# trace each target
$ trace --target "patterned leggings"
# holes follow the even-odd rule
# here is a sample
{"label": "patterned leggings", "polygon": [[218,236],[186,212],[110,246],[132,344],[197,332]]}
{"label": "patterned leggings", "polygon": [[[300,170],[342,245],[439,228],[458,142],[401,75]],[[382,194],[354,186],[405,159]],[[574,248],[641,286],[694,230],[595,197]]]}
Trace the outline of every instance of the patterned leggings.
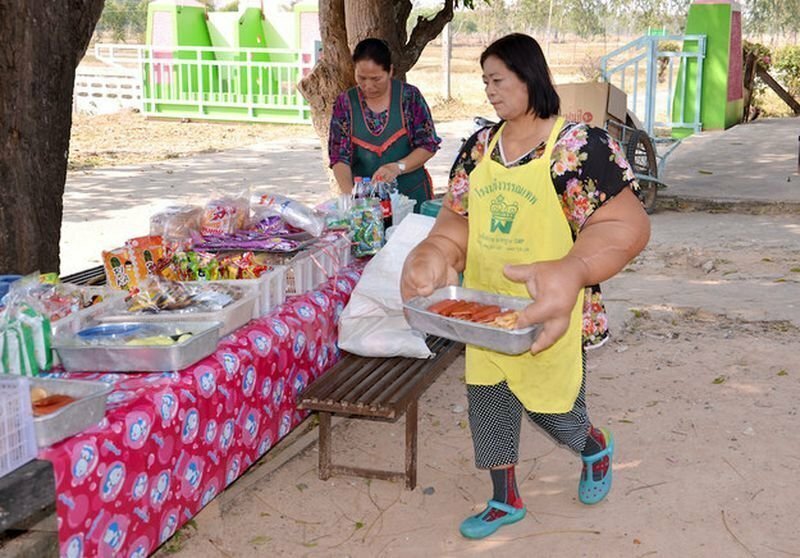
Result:
{"label": "patterned leggings", "polygon": [[578,396],[571,411],[559,414],[539,413],[526,410],[504,381],[494,385],[467,385],[468,412],[473,441],[476,467],[480,469],[485,469],[517,463],[521,425],[521,419],[523,410],[532,422],[544,430],[554,441],[580,453],[584,448],[590,423],[585,402],[585,352],[583,362],[583,378]]}

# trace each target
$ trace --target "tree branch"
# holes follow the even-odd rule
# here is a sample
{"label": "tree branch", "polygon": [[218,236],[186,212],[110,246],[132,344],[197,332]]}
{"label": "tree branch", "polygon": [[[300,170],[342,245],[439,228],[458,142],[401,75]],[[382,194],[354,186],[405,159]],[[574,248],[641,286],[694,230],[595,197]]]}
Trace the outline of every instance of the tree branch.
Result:
{"label": "tree branch", "polygon": [[454,9],[454,0],[445,0],[445,5],[433,18],[427,19],[421,16],[417,18],[417,22],[412,32],[409,40],[404,49],[404,55],[400,61],[396,65],[396,73],[403,75],[417,62],[422,52],[426,45],[440,34],[445,25],[453,19]]}

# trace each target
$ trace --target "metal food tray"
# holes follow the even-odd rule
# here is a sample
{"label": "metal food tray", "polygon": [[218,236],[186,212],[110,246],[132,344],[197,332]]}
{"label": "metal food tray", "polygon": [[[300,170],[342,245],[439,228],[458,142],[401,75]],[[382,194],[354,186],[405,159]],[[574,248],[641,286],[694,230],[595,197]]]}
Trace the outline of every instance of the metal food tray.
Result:
{"label": "metal food tray", "polygon": [[428,297],[417,297],[408,301],[404,305],[407,320],[412,328],[434,335],[512,355],[522,354],[528,350],[538,335],[541,328],[539,324],[519,329],[506,329],[444,316],[426,310],[431,305],[444,299],[460,299],[490,305],[497,305],[504,309],[521,310],[531,303],[530,299],[518,298],[455,286],[449,286],[437,290]]}
{"label": "metal food tray", "polygon": [[124,308],[116,308],[113,313],[109,313],[102,315],[97,318],[99,322],[147,322],[151,323],[202,322],[217,322],[221,323],[220,337],[226,336],[249,322],[255,313],[258,300],[258,293],[253,290],[248,290],[238,299],[217,311],[194,312],[190,311],[177,311],[163,310],[157,313],[139,312],[131,312]]}
{"label": "metal food tray", "polygon": [[30,388],[41,387],[50,395],[67,395],[77,400],[49,414],[34,418],[34,427],[38,447],[47,447],[99,423],[105,416],[107,395],[113,390],[113,386],[104,382],[76,380],[39,378],[35,377],[29,379]]}
{"label": "metal food tray", "polygon": [[115,325],[148,325],[148,335],[173,335],[179,332],[191,332],[192,336],[186,340],[172,345],[126,345],[123,340],[116,344],[92,344],[75,336],[54,340],[54,348],[57,352],[65,369],[69,371],[108,372],[156,372],[181,370],[212,354],[216,349],[220,336],[220,322],[175,322],[155,324],[151,322],[128,321],[119,323],[114,322]]}

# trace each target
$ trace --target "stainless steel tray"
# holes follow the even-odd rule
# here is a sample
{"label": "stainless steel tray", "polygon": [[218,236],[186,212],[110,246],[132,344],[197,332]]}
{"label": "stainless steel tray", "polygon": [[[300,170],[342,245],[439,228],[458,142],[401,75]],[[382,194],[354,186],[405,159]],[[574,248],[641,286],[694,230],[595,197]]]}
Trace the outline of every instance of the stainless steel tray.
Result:
{"label": "stainless steel tray", "polygon": [[258,300],[258,293],[249,288],[243,296],[220,310],[211,312],[171,311],[162,311],[157,313],[137,312],[130,312],[121,307],[116,307],[112,313],[103,314],[97,318],[100,322],[149,322],[161,323],[168,322],[172,323],[181,322],[220,322],[220,337],[227,335],[246,324],[250,321],[254,314]]}
{"label": "stainless steel tray", "polygon": [[181,370],[213,353],[216,349],[220,336],[220,322],[172,322],[168,323],[136,322],[131,321],[112,324],[119,326],[129,326],[144,325],[148,327],[148,335],[173,335],[179,332],[191,332],[192,336],[187,340],[171,345],[126,345],[123,340],[117,343],[91,344],[75,335],[54,340],[54,348],[57,352],[65,369],[69,371],[150,372]]}
{"label": "stainless steel tray", "polygon": [[34,377],[29,379],[30,388],[41,387],[50,395],[58,394],[73,397],[75,401],[47,415],[33,418],[37,444],[40,447],[47,447],[99,423],[105,415],[107,397],[114,387],[103,382],[60,379],[51,379]]}
{"label": "stainless steel tray", "polygon": [[431,296],[411,299],[404,304],[406,317],[412,328],[431,334],[504,353],[514,355],[525,353],[539,334],[541,326],[535,325],[520,329],[505,329],[443,316],[427,310],[430,305],[445,299],[459,299],[493,305],[498,305],[503,308],[521,310],[531,303],[530,299],[505,296],[457,286],[450,286],[436,290]]}

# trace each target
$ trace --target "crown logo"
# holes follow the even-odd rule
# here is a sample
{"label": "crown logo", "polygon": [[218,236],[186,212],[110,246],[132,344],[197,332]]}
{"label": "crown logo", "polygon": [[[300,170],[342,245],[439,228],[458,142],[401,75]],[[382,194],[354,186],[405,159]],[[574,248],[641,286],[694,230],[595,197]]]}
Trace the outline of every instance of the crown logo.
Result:
{"label": "crown logo", "polygon": [[491,219],[491,223],[490,232],[500,231],[505,234],[509,234],[515,217],[519,210],[519,204],[516,202],[510,204],[506,203],[502,195],[500,195],[492,201],[490,205]]}

